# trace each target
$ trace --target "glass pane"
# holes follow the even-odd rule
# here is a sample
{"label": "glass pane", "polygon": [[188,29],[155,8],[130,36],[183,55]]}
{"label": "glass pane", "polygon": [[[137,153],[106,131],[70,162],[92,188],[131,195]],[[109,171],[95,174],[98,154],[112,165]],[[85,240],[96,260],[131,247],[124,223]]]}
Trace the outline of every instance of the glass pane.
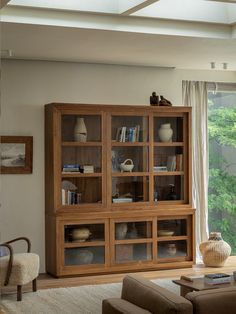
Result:
{"label": "glass pane", "polygon": [[104,264],[105,262],[105,247],[101,246],[102,247],[89,247],[73,248],[69,248],[65,249],[65,266],[79,265],[98,264]]}
{"label": "glass pane", "polygon": [[129,239],[150,238],[152,237],[152,222],[139,221],[137,222],[127,222],[115,223],[115,238],[116,240]]}
{"label": "glass pane", "polygon": [[183,160],[183,147],[173,146],[175,147],[155,147],[154,150],[154,167],[153,171],[155,172],[172,171],[183,171],[183,165],[184,167]]}
{"label": "glass pane", "polygon": [[64,178],[61,185],[62,189],[62,205],[71,205],[87,203],[101,203],[102,201],[102,181],[101,177],[87,177],[75,178],[77,177],[71,178],[72,177],[68,178]]}
{"label": "glass pane", "polygon": [[140,261],[151,260],[152,258],[152,244],[150,243],[143,243],[139,244],[128,244],[116,245],[115,248],[115,261],[118,263],[134,261]]}
{"label": "glass pane", "polygon": [[171,200],[183,200],[184,198],[184,176],[178,175],[176,176],[155,176],[154,179],[154,192],[155,190],[154,196],[154,200],[158,201]]}
{"label": "glass pane", "polygon": [[139,116],[113,116],[112,119],[112,127],[111,131],[112,135],[112,141],[121,142],[147,142],[148,140],[148,121],[147,117]]}
{"label": "glass pane", "polygon": [[62,141],[76,141],[80,142],[93,141],[101,141],[101,116],[95,115],[62,115],[62,122],[61,127]]}
{"label": "glass pane", "polygon": [[224,240],[229,243],[232,249],[231,255],[236,255],[236,237],[235,233],[236,217],[236,127],[236,92],[232,90],[232,92],[208,92],[208,124],[209,146],[209,175],[208,198],[208,217],[209,230],[210,232],[215,231],[221,232]]}
{"label": "glass pane", "polygon": [[[61,167],[63,172],[78,172],[85,173],[83,172],[90,173],[97,173],[101,172],[101,160],[102,152],[101,147],[62,147],[62,163]],[[85,167],[88,166],[90,167]]]}
{"label": "glass pane", "polygon": [[86,242],[101,241],[105,241],[104,224],[102,223],[100,224],[85,224],[65,225],[64,228],[64,241],[67,242]]}
{"label": "glass pane", "polygon": [[167,258],[186,257],[187,255],[187,242],[184,240],[180,240],[182,241],[168,241],[158,242],[157,246],[158,254],[158,258]]}
{"label": "glass pane", "polygon": [[113,177],[112,180],[112,199],[113,203],[139,202],[148,201],[149,197],[148,196],[149,191],[148,186],[149,182],[149,178],[145,176],[146,177],[139,177],[136,176],[132,177]]}
{"label": "glass pane", "polygon": [[[147,172],[148,170],[148,148],[146,147],[113,147],[112,150],[112,171],[115,172],[125,172],[123,171],[132,172]],[[126,165],[134,165],[130,167],[126,167]],[[124,166],[120,165],[123,164]]]}
{"label": "glass pane", "polygon": [[154,120],[154,141],[157,142],[182,142],[183,140],[183,118],[181,117],[155,117]]}
{"label": "glass pane", "polygon": [[187,220],[185,219],[172,219],[170,220],[159,220],[157,223],[157,228],[158,236],[186,236],[187,234]]}

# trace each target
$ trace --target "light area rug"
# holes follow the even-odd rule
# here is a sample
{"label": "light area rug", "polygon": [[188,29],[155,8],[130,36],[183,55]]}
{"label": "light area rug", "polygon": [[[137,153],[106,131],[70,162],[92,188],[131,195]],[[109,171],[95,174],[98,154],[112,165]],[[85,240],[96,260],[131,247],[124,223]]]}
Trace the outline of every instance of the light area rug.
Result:
{"label": "light area rug", "polygon": [[[111,297],[120,297],[122,284],[120,283],[112,283],[114,284],[91,285],[67,288],[63,288],[39,290],[36,292],[23,293],[23,299],[20,303],[16,301],[16,295],[10,295],[2,296],[1,304],[3,311],[7,314],[102,314],[102,300]],[[175,285],[170,279],[157,279],[152,281],[165,288],[179,295],[179,286]]]}

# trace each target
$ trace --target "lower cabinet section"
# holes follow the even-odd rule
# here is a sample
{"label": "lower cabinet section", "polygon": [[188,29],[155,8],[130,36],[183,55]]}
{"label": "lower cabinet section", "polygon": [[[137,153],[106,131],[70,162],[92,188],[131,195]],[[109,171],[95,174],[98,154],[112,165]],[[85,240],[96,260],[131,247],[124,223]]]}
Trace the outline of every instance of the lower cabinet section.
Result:
{"label": "lower cabinet section", "polygon": [[57,253],[57,258],[55,261],[56,268],[49,267],[48,272],[56,276],[76,275],[122,271],[153,269],[176,268],[191,266],[194,262],[195,257],[194,248],[194,238],[193,233],[194,213],[186,215],[157,216],[143,217],[122,218],[86,219],[74,219],[56,218],[56,228],[60,236],[57,240],[55,248]]}

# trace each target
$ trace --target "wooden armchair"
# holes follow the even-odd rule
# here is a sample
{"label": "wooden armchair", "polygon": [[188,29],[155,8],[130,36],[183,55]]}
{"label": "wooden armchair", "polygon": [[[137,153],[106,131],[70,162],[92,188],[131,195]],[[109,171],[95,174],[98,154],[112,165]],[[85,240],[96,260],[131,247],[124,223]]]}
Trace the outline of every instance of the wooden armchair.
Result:
{"label": "wooden armchair", "polygon": [[[0,244],[0,246],[8,249],[9,254],[0,258],[0,279],[1,285],[4,284],[4,286],[11,285],[17,285],[17,301],[22,301],[22,286],[32,281],[32,285],[33,291],[37,291],[37,279],[39,271],[39,255],[32,253],[30,253],[31,247],[31,243],[29,239],[25,237],[18,237],[18,238],[8,241],[4,243]],[[25,241],[27,245],[27,253],[14,253],[13,248],[10,244],[21,240]]]}

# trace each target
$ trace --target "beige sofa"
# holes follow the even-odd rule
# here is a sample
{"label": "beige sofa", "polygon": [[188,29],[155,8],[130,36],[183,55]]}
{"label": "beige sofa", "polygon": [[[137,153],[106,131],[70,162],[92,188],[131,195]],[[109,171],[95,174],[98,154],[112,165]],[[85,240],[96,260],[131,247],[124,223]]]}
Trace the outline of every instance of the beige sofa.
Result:
{"label": "beige sofa", "polygon": [[121,298],[112,298],[103,300],[102,311],[103,314],[151,314],[224,314],[231,314],[236,313],[236,287],[225,288],[221,288],[209,290],[188,293],[184,298],[157,285],[146,279],[133,275],[126,275],[123,281],[123,284]]}

